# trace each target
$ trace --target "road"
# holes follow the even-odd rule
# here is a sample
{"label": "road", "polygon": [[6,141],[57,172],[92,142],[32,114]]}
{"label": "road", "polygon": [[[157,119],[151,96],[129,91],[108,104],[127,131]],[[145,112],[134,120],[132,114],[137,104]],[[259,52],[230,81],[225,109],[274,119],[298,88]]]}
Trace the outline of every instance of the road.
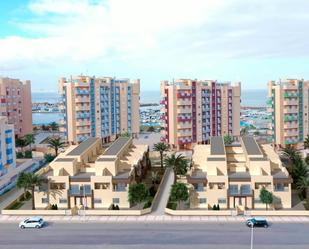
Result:
{"label": "road", "polygon": [[[0,224],[0,248],[3,249],[35,249],[39,248],[48,249],[66,249],[70,248],[79,249],[83,248],[94,249],[100,248],[109,249],[123,248],[134,249],[142,248],[153,249],[159,249],[163,248],[174,249],[192,248],[197,249],[202,248],[213,249],[239,249],[250,248],[250,228],[248,228],[242,223],[227,223],[223,224],[213,223],[153,223],[149,224],[143,223],[104,224],[96,223],[77,223],[73,224],[65,223],[51,223],[46,227],[39,230],[33,229],[20,230],[15,222],[7,224]],[[263,228],[256,228],[254,234],[254,248],[259,249],[272,249],[276,248],[285,249],[309,249],[309,239],[308,233],[309,229],[309,224],[299,224],[277,223],[267,229]]]}

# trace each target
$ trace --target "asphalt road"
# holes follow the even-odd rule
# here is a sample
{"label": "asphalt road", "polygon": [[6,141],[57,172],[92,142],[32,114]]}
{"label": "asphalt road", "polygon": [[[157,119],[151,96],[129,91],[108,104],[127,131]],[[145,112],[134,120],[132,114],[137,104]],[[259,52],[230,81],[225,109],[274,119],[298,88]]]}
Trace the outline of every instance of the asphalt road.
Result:
{"label": "asphalt road", "polygon": [[[28,229],[22,230],[18,228],[17,224],[2,224],[0,226],[0,249],[20,248],[33,249],[63,249],[72,248],[76,249],[85,248],[91,249],[102,248],[132,248],[136,249],[140,248],[155,249],[165,248],[172,249],[192,248],[223,249],[227,248],[232,249],[250,248],[250,229],[243,224],[238,223],[218,224],[204,223],[206,224],[196,223],[167,223],[135,224],[131,223],[117,224],[106,224],[94,223],[78,224],[58,223],[50,224],[46,227],[41,229]],[[309,248],[309,224],[295,224],[282,223],[278,224],[273,224],[268,228],[255,228],[254,233],[254,248],[259,249],[271,249],[275,248],[286,249],[290,249]]]}

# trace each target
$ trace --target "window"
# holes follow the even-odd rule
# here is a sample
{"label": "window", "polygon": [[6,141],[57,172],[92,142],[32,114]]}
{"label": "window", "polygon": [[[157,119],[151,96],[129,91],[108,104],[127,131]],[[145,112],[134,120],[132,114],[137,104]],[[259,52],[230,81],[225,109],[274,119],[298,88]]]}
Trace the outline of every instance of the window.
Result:
{"label": "window", "polygon": [[240,190],[241,190],[241,194],[247,194],[245,195],[251,194],[251,187],[248,183],[248,185],[241,185]]}
{"label": "window", "polygon": [[278,184],[274,184],[274,191],[281,192],[285,191],[285,184],[281,183],[276,183]]}
{"label": "window", "polygon": [[238,194],[238,185],[229,185],[229,190],[230,194]]}
{"label": "window", "polygon": [[258,203],[256,204],[261,203],[262,203],[260,199],[261,198],[256,198],[255,200],[254,198],[254,203]]}
{"label": "window", "polygon": [[94,203],[97,204],[101,204],[102,203],[102,199],[98,198],[94,198]]}
{"label": "window", "polygon": [[64,204],[62,203],[67,203],[67,199],[61,198],[59,199],[59,203]]}
{"label": "window", "polygon": [[110,183],[95,183],[95,189],[110,189]]}
{"label": "window", "polygon": [[218,198],[218,203],[221,204],[225,204],[226,202],[226,198]]}
{"label": "window", "polygon": [[197,183],[199,184],[195,185],[195,190],[198,192],[203,192],[204,190],[204,184],[202,183]]}
{"label": "window", "polygon": [[206,204],[207,202],[207,198],[199,198],[199,204]]}
{"label": "window", "polygon": [[76,194],[80,194],[80,192],[79,185],[71,185],[71,189],[70,190],[71,194],[74,194],[72,195]]}
{"label": "window", "polygon": [[41,201],[43,203],[48,203],[48,198],[42,198]]}
{"label": "window", "polygon": [[112,201],[113,199],[113,204],[119,204],[120,201],[119,198],[113,198]]}

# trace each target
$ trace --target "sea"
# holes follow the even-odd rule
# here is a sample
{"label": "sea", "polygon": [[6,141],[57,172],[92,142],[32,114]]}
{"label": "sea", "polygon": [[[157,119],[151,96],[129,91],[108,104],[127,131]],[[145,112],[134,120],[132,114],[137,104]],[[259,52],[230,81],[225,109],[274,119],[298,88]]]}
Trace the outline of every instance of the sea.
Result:
{"label": "sea", "polygon": [[[241,97],[241,105],[251,107],[265,107],[267,98],[267,89],[249,90],[243,89]],[[44,124],[48,124],[52,122],[58,122],[61,117],[60,113],[32,113],[33,125]],[[54,103],[58,102],[59,98],[58,93],[54,92],[32,92],[32,103],[39,102],[45,102]],[[140,103],[159,103],[160,99],[160,91],[141,91],[140,98]]]}

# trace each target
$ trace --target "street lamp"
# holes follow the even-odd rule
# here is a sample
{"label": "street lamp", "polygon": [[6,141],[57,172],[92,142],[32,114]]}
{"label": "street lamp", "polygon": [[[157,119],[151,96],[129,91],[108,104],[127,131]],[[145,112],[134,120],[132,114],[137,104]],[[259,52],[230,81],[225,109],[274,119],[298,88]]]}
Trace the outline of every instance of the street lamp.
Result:
{"label": "street lamp", "polygon": [[251,224],[251,244],[250,249],[253,249],[253,231],[254,225],[252,221]]}
{"label": "street lamp", "polygon": [[85,222],[85,214],[86,216],[85,209],[86,201],[85,190],[85,186],[86,185],[82,184],[83,194],[83,203],[84,215],[83,213],[84,220]]}

